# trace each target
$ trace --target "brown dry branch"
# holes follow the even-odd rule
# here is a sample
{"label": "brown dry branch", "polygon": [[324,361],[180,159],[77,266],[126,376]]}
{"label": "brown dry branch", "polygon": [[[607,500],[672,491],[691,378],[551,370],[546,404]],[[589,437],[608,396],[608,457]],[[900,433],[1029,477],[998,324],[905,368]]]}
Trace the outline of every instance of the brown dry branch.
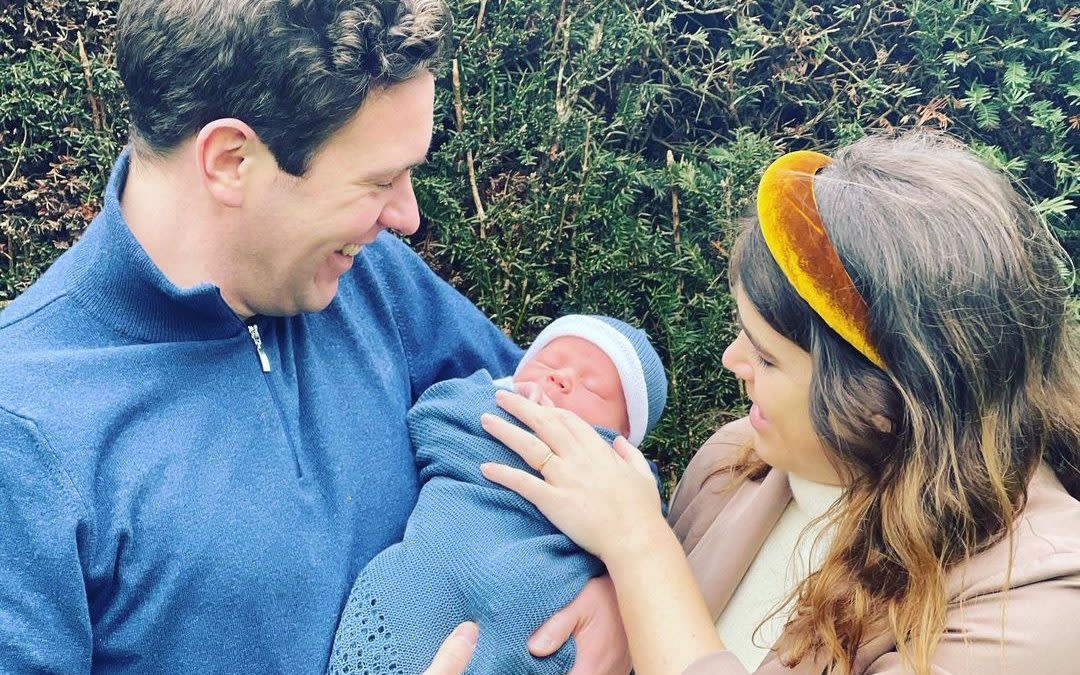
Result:
{"label": "brown dry branch", "polygon": [[[679,202],[678,192],[673,179],[672,193],[671,197],[672,205],[672,218],[673,236],[676,253],[681,255],[681,242],[680,225]],[[666,162],[670,173],[675,162],[673,152],[669,149],[666,154]],[[672,172],[672,177],[674,180],[674,173]]]}
{"label": "brown dry branch", "polygon": [[475,24],[473,35],[479,34],[485,16],[487,0],[480,0],[479,8]]}
{"label": "brown dry branch", "polygon": [[16,175],[25,150],[28,137],[28,131],[24,126],[23,133],[23,137],[19,147],[15,162],[11,171],[2,184],[0,184],[0,192],[7,188],[11,183]]}
{"label": "brown dry branch", "polygon": [[[475,163],[472,149],[467,149],[466,158],[472,195],[480,226],[479,235],[482,240],[486,235],[485,212],[478,188],[476,176]],[[455,111],[457,131],[462,132],[464,128],[464,112],[463,99],[461,91],[461,81],[458,61],[455,57],[452,61],[452,82],[454,91]]]}
{"label": "brown dry branch", "polygon": [[87,95],[91,108],[95,130],[99,132],[103,130],[104,126],[104,116],[101,105],[99,101],[93,92],[93,83],[90,62],[85,47],[81,31],[76,33],[76,42],[79,56],[87,88]]}

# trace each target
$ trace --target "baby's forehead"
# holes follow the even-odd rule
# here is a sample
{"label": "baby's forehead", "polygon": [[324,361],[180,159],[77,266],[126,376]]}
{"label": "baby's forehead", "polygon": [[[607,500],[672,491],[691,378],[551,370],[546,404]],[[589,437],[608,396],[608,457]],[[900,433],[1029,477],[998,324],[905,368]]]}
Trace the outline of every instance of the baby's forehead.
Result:
{"label": "baby's forehead", "polygon": [[543,356],[549,358],[556,358],[565,363],[579,363],[593,366],[596,371],[618,378],[619,374],[613,359],[606,351],[588,339],[577,336],[561,336],[553,339],[539,350],[533,357]]}
{"label": "baby's forehead", "polygon": [[539,350],[537,354],[557,354],[565,357],[586,360],[601,355],[606,358],[610,358],[604,351],[593,342],[578,336],[561,336],[553,339]]}
{"label": "baby's forehead", "polygon": [[572,355],[582,354],[590,348],[599,349],[594,343],[578,336],[561,336],[555,338],[550,341],[539,350],[540,352],[551,351],[561,352]]}

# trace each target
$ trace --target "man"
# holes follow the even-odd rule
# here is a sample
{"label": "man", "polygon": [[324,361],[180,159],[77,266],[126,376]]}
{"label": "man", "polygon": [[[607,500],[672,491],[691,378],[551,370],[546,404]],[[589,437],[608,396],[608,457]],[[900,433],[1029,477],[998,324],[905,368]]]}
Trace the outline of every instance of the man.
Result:
{"label": "man", "polygon": [[[0,317],[0,672],[154,672],[315,673],[325,668],[338,615],[355,574],[380,550],[400,538],[418,489],[404,414],[426,386],[482,368],[505,375],[521,355],[517,348],[386,229],[410,235],[420,222],[409,173],[426,155],[433,127],[433,70],[449,33],[449,16],[441,0],[126,0],[118,16],[118,62],[132,114],[132,142],[113,168],[102,211],[81,239]],[[600,578],[538,631],[529,645],[538,656],[554,652],[573,631],[578,643],[578,672],[627,672],[626,649],[609,582]],[[437,672],[454,672],[476,633],[466,625],[442,653],[458,654]]]}

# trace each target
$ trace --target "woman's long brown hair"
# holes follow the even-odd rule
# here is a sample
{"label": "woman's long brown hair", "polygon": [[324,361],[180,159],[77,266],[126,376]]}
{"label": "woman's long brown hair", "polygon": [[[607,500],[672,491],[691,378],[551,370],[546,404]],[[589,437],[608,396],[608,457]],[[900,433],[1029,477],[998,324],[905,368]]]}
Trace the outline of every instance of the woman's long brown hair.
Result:
{"label": "woman's long brown hair", "polygon": [[[899,138],[869,137],[842,149],[815,180],[815,197],[829,236],[869,308],[872,336],[889,369],[880,371],[829,329],[795,293],[772,258],[754,221],[739,235],[731,258],[730,277],[772,327],[812,355],[811,414],[816,432],[849,485],[830,515],[832,541],[820,569],[802,582],[789,599],[793,610],[778,646],[788,664],[824,653],[839,672],[849,672],[858,646],[882,627],[894,633],[900,654],[917,673],[929,673],[930,659],[945,624],[947,570],[1007,536],[1025,503],[1027,484],[1040,463],[1050,466],[1071,494],[1080,499],[1080,364],[1076,308],[1070,299],[1071,266],[1062,250],[1009,181],[948,136],[913,131]],[[763,467],[749,451],[735,463],[740,477],[759,475]]]}

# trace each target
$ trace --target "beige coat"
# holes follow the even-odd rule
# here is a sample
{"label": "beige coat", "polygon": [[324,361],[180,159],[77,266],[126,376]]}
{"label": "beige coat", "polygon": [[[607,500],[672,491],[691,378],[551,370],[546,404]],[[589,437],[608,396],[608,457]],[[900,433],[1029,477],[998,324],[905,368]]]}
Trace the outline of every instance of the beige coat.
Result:
{"label": "beige coat", "polygon": [[[1080,675],[1080,503],[1070,496],[1049,469],[1040,468],[1031,482],[1027,506],[1016,524],[1016,549],[1008,591],[1003,592],[1009,555],[1007,541],[1000,542],[952,570],[948,576],[948,605],[945,631],[932,659],[935,674]],[[749,481],[732,492],[722,490],[727,478],[718,475],[705,480],[712,469],[738,447],[749,431],[746,419],[725,426],[707,441],[688,466],[671,505],[669,520],[683,545],[714,620],[720,615],[766,537],[792,498],[785,472],[773,469],[760,481]],[[872,637],[857,652],[854,675],[909,673],[898,657],[892,634],[885,632]],[[699,659],[685,675],[739,675],[747,672],[731,652],[723,651]],[[806,662],[793,669],[785,668],[771,651],[755,675],[815,675],[823,671],[823,664]]]}

